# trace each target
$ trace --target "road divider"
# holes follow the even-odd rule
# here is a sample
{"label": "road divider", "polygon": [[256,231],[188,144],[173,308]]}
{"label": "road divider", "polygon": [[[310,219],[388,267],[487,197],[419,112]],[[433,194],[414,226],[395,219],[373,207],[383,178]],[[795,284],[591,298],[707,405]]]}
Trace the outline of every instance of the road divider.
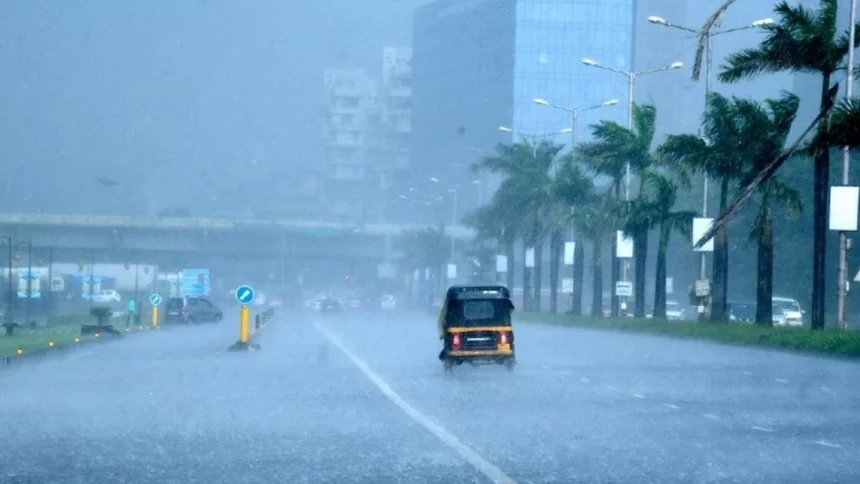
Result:
{"label": "road divider", "polygon": [[757,346],[832,355],[845,357],[860,358],[860,331],[845,331],[837,329],[812,330],[804,327],[772,327],[754,324],[740,323],[718,323],[687,321],[663,321],[651,319],[573,317],[569,315],[555,315],[531,313],[525,313],[520,317],[520,321],[584,328],[628,331],[672,337],[706,340],[727,344],[743,346]]}
{"label": "road divider", "polygon": [[273,308],[255,316],[253,328],[250,324],[250,310],[248,306],[254,299],[254,291],[252,287],[247,285],[242,285],[237,288],[235,292],[235,296],[237,300],[241,305],[239,313],[239,334],[238,341],[227,349],[231,351],[241,351],[260,350],[260,345],[252,341],[252,337],[256,335],[263,327],[267,326],[274,314]]}

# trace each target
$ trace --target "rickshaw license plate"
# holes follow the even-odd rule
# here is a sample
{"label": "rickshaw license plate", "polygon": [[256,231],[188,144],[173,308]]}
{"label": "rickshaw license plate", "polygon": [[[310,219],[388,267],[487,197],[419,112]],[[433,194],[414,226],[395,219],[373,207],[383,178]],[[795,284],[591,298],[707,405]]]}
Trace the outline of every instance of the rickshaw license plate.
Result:
{"label": "rickshaw license plate", "polygon": [[498,347],[498,351],[511,351],[511,348],[509,343],[504,343],[506,344],[499,344]]}

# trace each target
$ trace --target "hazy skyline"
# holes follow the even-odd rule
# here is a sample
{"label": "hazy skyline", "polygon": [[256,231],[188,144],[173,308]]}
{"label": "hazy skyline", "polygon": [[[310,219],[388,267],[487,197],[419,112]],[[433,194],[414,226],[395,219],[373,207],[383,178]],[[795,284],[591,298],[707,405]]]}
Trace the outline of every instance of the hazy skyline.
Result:
{"label": "hazy skyline", "polygon": [[[380,70],[384,45],[409,45],[413,9],[427,0],[331,0],[326,2],[247,0],[181,0],[168,3],[97,0],[35,0],[24,2],[0,2],[0,126],[4,175],[0,184],[2,210],[93,213],[140,212],[155,200],[158,208],[183,206],[196,212],[257,203],[276,203],[277,189],[291,182],[286,175],[295,167],[310,167],[322,161],[320,121],[323,89],[322,74],[326,67],[353,66]],[[95,180],[105,176],[121,182],[117,187],[104,187]]]}

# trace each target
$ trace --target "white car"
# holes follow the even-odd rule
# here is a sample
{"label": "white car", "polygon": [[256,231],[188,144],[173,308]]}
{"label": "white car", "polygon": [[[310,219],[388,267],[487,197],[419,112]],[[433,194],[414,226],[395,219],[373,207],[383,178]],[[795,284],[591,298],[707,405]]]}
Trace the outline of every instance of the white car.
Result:
{"label": "white car", "polygon": [[799,304],[795,299],[780,297],[772,297],[772,316],[774,325],[789,326],[803,326],[803,316],[804,312],[801,308]]}
{"label": "white car", "polygon": [[685,312],[683,307],[676,301],[666,301],[666,316],[667,320],[674,321],[680,321],[685,319]]}
{"label": "white car", "polygon": [[391,295],[384,295],[381,299],[381,309],[396,309],[396,299]]}

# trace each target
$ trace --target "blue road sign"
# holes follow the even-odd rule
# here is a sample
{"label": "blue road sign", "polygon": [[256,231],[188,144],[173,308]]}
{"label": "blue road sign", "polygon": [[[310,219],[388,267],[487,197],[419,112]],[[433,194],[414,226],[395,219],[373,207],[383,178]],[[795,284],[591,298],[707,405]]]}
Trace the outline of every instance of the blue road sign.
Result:
{"label": "blue road sign", "polygon": [[194,296],[199,297],[204,296],[208,296],[210,292],[210,274],[208,269],[184,269],[181,271],[180,284],[181,294],[185,296]]}
{"label": "blue road sign", "polygon": [[235,293],[237,301],[242,304],[248,304],[252,302],[255,294],[254,289],[250,286],[246,285],[242,285],[237,288]]}
{"label": "blue road sign", "polygon": [[154,306],[158,306],[160,305],[162,301],[162,297],[157,293],[152,293],[149,298],[149,302]]}

